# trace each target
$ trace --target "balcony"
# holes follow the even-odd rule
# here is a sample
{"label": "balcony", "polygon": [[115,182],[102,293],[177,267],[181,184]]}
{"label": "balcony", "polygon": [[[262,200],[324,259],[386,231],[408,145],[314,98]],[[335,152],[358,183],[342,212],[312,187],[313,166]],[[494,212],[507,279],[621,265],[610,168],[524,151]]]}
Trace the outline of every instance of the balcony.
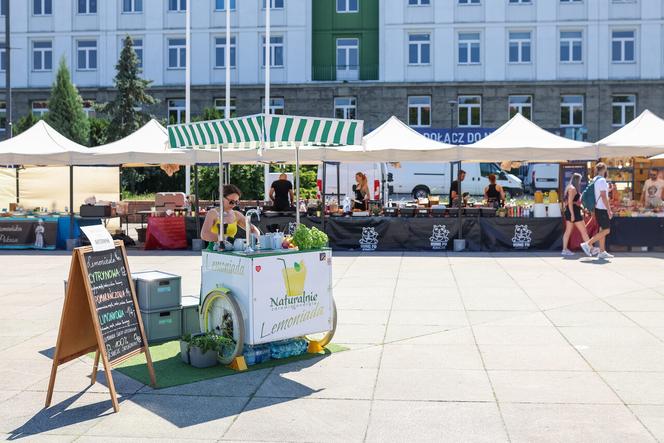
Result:
{"label": "balcony", "polygon": [[351,81],[374,80],[378,80],[378,64],[374,65],[316,65],[312,66],[312,77],[314,81]]}

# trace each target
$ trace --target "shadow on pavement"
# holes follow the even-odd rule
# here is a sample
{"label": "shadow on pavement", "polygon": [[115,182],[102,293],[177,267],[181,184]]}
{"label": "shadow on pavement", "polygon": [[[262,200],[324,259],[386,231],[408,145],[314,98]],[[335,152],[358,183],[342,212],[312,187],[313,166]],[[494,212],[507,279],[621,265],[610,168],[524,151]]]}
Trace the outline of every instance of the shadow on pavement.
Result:
{"label": "shadow on pavement", "polygon": [[7,440],[16,440],[27,437],[61,428],[67,426],[110,415],[109,409],[113,408],[110,400],[69,409],[72,404],[83,396],[87,389],[59,403],[43,409],[36,414],[20,427],[10,432]]}

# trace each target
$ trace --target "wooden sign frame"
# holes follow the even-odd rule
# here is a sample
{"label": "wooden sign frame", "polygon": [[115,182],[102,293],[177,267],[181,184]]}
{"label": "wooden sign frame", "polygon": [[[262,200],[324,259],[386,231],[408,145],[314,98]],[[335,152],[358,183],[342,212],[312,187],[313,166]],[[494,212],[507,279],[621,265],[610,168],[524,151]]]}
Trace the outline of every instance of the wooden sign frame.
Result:
{"label": "wooden sign frame", "polygon": [[114,411],[119,412],[119,406],[111,370],[113,366],[141,353],[145,354],[152,387],[156,387],[156,379],[133,282],[129,268],[124,243],[116,240],[113,245],[120,248],[128,280],[143,346],[110,362],[108,357],[97,314],[91,286],[88,276],[85,254],[93,251],[91,247],[81,247],[73,250],[67,286],[48,388],[45,406],[49,407],[51,403],[57,370],[59,365],[94,351],[96,352],[91,379],[91,385],[95,383],[100,359],[102,360],[110,393]]}

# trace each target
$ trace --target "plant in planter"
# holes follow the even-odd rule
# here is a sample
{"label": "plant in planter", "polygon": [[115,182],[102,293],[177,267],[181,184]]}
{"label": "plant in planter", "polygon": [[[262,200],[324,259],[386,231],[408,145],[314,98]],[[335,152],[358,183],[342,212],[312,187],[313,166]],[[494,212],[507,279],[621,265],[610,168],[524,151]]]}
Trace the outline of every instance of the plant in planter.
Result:
{"label": "plant in planter", "polygon": [[193,367],[204,368],[214,366],[219,362],[217,360],[221,337],[213,333],[204,334],[192,337],[188,345],[189,362]]}

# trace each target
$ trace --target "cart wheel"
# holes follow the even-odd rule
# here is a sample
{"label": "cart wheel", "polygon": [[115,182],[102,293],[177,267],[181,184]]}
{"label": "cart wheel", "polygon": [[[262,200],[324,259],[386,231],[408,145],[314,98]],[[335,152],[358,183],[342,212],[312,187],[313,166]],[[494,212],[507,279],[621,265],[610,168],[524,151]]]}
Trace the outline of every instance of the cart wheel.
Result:
{"label": "cart wheel", "polygon": [[201,330],[205,332],[213,332],[232,341],[232,344],[222,347],[219,351],[219,361],[223,364],[230,364],[235,357],[242,355],[244,339],[244,324],[241,310],[239,305],[233,296],[230,292],[216,289],[207,294],[201,308]]}
{"label": "cart wheel", "polygon": [[336,305],[332,297],[332,329],[326,332],[315,334],[307,335],[304,337],[307,341],[316,343],[322,347],[324,347],[330,343],[335,333],[337,324],[337,312]]}

